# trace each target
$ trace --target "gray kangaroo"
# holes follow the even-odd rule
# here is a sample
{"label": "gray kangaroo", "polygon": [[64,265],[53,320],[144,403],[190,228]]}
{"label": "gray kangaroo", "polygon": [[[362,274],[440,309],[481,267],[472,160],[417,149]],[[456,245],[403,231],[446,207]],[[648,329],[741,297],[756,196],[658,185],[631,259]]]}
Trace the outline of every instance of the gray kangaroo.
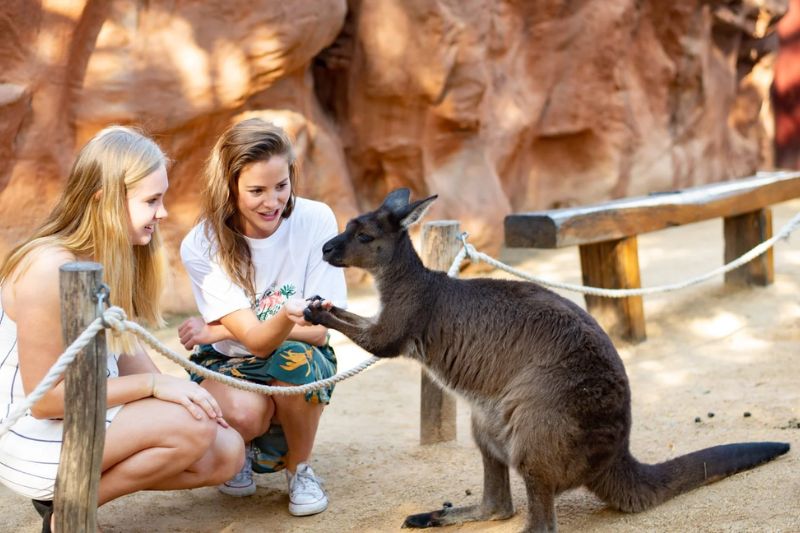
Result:
{"label": "gray kangaroo", "polygon": [[362,267],[374,276],[382,307],[377,317],[365,318],[324,303],[320,297],[313,297],[304,313],[307,320],[339,331],[379,358],[405,355],[421,362],[435,378],[471,403],[473,436],[483,457],[484,489],[481,505],[444,509],[408,516],[403,527],[431,527],[477,520],[506,519],[514,514],[509,481],[509,466],[517,469],[527,488],[528,510],[525,532],[556,532],[555,496],[568,489],[585,485],[610,506],[626,512],[639,512],[694,488],[756,466],[789,451],[788,443],[766,442],[727,444],[704,449],[655,465],[639,463],[628,450],[631,425],[630,390],[624,366],[609,337],[588,313],[568,300],[534,283],[489,279],[456,279],[424,267],[409,239],[407,228],[421,218],[436,196],[409,203],[409,190],[402,189],[391,192],[378,209],[349,221],[344,232],[324,244],[323,259],[336,267]]}

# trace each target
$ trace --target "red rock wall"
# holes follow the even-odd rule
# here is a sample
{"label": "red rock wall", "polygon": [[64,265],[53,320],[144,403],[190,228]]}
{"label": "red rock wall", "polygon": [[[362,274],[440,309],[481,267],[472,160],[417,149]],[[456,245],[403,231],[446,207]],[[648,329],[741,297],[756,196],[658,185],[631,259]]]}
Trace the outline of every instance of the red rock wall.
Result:
{"label": "red rock wall", "polygon": [[777,31],[780,41],[775,67],[774,82],[772,88],[772,101],[775,111],[775,161],[778,166],[795,169],[800,168],[800,0],[790,0],[788,13],[779,23]]}
{"label": "red rock wall", "polygon": [[[110,123],[138,123],[153,133],[175,162],[171,169],[170,218],[163,226],[174,257],[179,241],[197,217],[200,168],[221,129],[251,112],[283,123],[298,140],[304,170],[300,193],[330,203],[342,223],[361,210],[373,207],[390,188],[408,185],[416,195],[440,194],[430,217],[459,219],[479,249],[495,253],[502,241],[502,218],[508,212],[578,204],[743,176],[771,163],[771,122],[766,91],[771,80],[770,29],[784,7],[781,2],[672,0],[543,0],[538,2],[470,0],[312,0],[288,3],[274,0],[140,1],[69,0],[34,2],[7,0],[0,5],[0,254],[43,218],[63,182],[76,149],[97,130]],[[180,267],[166,301],[170,309],[189,309],[193,302]]]}

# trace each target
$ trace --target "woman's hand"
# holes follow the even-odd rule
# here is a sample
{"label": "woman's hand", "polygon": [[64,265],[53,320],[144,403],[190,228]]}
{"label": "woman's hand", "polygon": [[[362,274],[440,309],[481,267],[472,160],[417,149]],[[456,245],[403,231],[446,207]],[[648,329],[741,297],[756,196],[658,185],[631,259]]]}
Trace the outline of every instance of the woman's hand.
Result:
{"label": "woman's hand", "polygon": [[200,317],[195,316],[187,319],[179,326],[178,331],[181,344],[188,350],[192,350],[196,345],[209,344],[223,340],[224,335],[220,335],[221,331],[217,331],[224,326],[218,325],[209,325]]}
{"label": "woman's hand", "polygon": [[182,405],[199,421],[204,415],[215,420],[222,426],[227,428],[228,424],[223,417],[221,409],[215,398],[205,389],[196,383],[185,379],[180,379],[172,376],[160,374],[152,374],[153,378],[152,396],[157,399]]}
{"label": "woman's hand", "polygon": [[304,319],[303,312],[307,305],[307,302],[301,298],[290,298],[282,305],[288,318],[297,325],[306,326],[312,325]]}

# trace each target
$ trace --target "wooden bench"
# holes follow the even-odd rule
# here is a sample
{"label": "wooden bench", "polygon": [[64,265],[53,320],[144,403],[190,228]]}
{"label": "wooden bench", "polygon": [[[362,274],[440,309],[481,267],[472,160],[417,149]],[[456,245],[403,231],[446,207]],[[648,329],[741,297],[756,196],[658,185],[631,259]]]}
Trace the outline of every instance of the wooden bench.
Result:
{"label": "wooden bench", "polygon": [[[605,288],[641,288],[638,258],[637,235],[662,229],[717,218],[724,218],[724,261],[728,263],[772,236],[772,204],[800,197],[800,172],[773,172],[738,180],[572,208],[513,214],[505,218],[505,245],[511,247],[556,248],[578,245],[584,285]],[[585,295],[587,308],[610,335],[634,342],[646,339],[642,297],[609,298]],[[773,281],[773,254],[770,250],[742,267],[725,274],[726,284],[770,285]]]}

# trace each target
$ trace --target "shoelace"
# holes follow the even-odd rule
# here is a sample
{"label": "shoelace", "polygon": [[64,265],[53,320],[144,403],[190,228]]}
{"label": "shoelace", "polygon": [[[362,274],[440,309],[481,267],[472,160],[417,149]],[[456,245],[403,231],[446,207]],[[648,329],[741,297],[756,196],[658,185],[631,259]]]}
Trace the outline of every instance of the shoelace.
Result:
{"label": "shoelace", "polygon": [[250,450],[251,449],[247,448],[245,456],[245,462],[240,472],[235,475],[233,479],[228,483],[239,484],[248,484],[252,479],[252,460]]}
{"label": "shoelace", "polygon": [[323,480],[315,475],[307,469],[303,469],[302,471],[298,470],[292,478],[292,483],[293,489],[297,489],[305,492],[311,487],[324,491],[322,487]]}

